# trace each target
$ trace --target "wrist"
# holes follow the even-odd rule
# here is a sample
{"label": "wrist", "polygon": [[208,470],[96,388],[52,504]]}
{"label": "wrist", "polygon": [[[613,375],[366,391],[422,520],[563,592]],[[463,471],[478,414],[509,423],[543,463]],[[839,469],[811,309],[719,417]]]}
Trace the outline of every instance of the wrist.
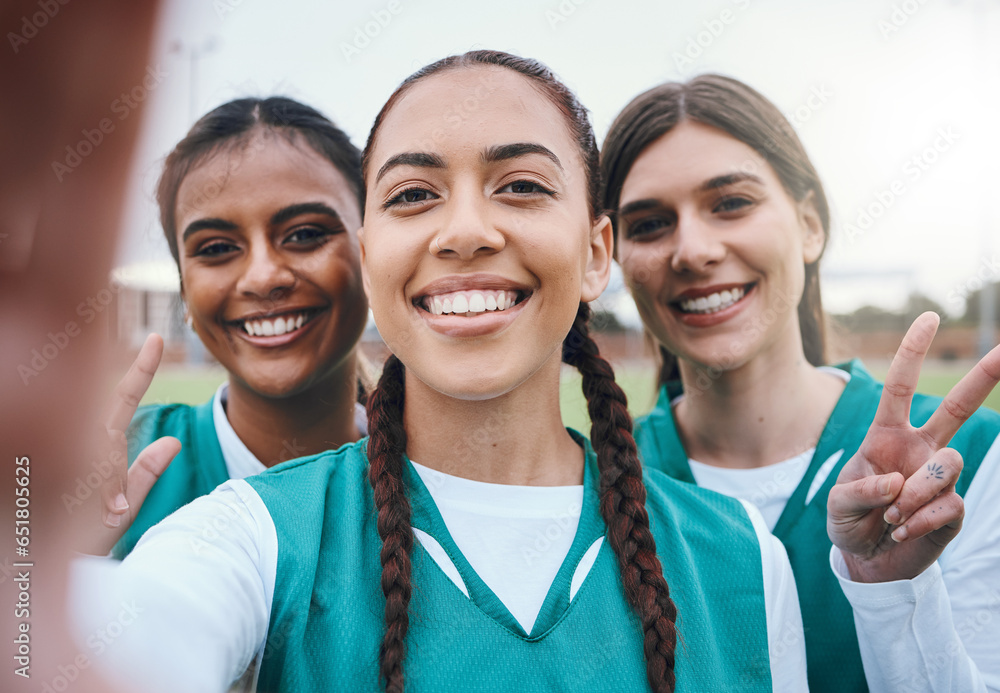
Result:
{"label": "wrist", "polygon": [[868,557],[850,553],[844,550],[840,549],[850,580],[860,583],[880,583],[904,580],[912,580],[927,567],[908,566],[894,564],[883,556]]}
{"label": "wrist", "polygon": [[883,580],[878,577],[878,573],[873,567],[870,560],[865,558],[840,549],[844,562],[851,580],[855,582],[866,583],[882,582]]}

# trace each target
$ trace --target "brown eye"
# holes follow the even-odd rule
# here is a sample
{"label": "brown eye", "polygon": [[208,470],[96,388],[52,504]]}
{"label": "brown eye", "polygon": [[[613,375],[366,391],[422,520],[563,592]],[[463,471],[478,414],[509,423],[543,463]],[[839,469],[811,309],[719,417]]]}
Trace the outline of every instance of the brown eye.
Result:
{"label": "brown eye", "polygon": [[331,233],[323,228],[315,226],[307,226],[295,229],[286,239],[286,242],[298,245],[314,245],[319,243],[326,239]]}
{"label": "brown eye", "polygon": [[553,191],[547,189],[532,181],[515,181],[505,186],[498,191],[502,193],[527,194],[538,193],[552,195]]}
{"label": "brown eye", "polygon": [[239,249],[234,244],[224,241],[213,241],[200,247],[193,253],[195,256],[208,257],[218,257]]}
{"label": "brown eye", "polygon": [[434,199],[437,197],[434,193],[422,188],[410,188],[401,192],[384,203],[383,207],[387,209],[393,206],[413,204],[417,204]]}
{"label": "brown eye", "polygon": [[666,232],[674,226],[676,220],[672,217],[656,216],[643,218],[627,224],[626,235],[628,238],[640,241],[653,239],[661,235]]}
{"label": "brown eye", "polygon": [[738,211],[753,204],[752,201],[744,197],[735,196],[731,196],[721,199],[712,211],[717,212],[733,212]]}

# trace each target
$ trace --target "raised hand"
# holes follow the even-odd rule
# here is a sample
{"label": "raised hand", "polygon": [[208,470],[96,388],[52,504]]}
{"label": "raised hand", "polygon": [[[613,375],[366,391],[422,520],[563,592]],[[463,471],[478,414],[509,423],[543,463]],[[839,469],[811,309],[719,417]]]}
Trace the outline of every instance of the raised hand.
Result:
{"label": "raised hand", "polygon": [[954,489],[963,465],[960,453],[946,446],[960,427],[977,409],[1000,380],[1000,347],[994,348],[949,392],[929,420],[918,429],[910,425],[909,412],[923,361],[940,321],[935,313],[924,313],[910,326],[891,364],[875,418],[857,453],[846,463],[829,495],[827,507],[828,533],[835,546],[840,547],[852,579],[864,582],[880,582],[913,578],[931,565],[960,530],[964,516],[964,503]]}
{"label": "raised hand", "polygon": [[151,443],[138,454],[132,466],[128,467],[128,451],[125,433],[143,396],[150,385],[163,353],[163,341],[159,335],[150,334],[129,370],[116,388],[105,417],[106,437],[101,446],[102,459],[109,460],[112,472],[104,481],[99,499],[101,523],[88,537],[84,550],[90,553],[106,554],[123,535],[134,519],[151,488],[181,448],[180,441],[172,437],[161,438]]}

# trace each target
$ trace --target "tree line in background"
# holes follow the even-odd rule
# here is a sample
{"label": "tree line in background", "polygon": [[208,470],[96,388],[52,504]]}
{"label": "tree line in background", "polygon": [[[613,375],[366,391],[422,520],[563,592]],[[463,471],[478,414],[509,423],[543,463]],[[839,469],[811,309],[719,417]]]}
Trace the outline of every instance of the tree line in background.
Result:
{"label": "tree line in background", "polygon": [[[973,327],[980,323],[980,305],[984,290],[981,288],[969,293],[965,298],[966,304],[964,313],[956,318],[939,303],[918,291],[911,293],[902,309],[893,310],[867,305],[847,314],[832,314],[831,316],[838,325],[848,332],[866,332],[890,330],[904,332],[918,315],[927,311],[934,311],[942,317],[942,326],[957,327]],[[626,332],[629,328],[622,324],[615,313],[605,310],[596,310],[592,318],[591,325],[593,331],[613,334]],[[1000,327],[1000,281],[991,285],[994,295],[994,320]]]}
{"label": "tree line in background", "polygon": [[[911,293],[902,309],[894,311],[874,306],[864,306],[849,314],[836,314],[832,316],[842,327],[852,332],[865,332],[881,330],[895,330],[904,331],[917,316],[926,311],[934,311],[942,317],[942,325],[958,327],[970,327],[978,325],[980,321],[980,306],[983,295],[983,288],[969,293],[966,297],[966,305],[964,313],[959,317],[954,317],[939,303],[917,291]],[[1000,282],[991,285],[994,297],[994,321],[1000,326]]]}

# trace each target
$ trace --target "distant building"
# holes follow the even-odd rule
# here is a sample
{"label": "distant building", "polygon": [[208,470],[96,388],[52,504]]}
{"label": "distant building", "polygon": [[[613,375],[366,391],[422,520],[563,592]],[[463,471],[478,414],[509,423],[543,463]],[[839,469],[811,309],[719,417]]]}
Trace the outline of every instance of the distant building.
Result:
{"label": "distant building", "polygon": [[171,260],[136,263],[117,268],[112,273],[112,282],[116,292],[116,299],[109,317],[109,331],[112,339],[121,347],[133,352],[141,346],[148,334],[155,332],[163,337],[165,345],[163,362],[197,361],[188,357],[203,354],[204,349],[197,337],[184,325],[183,306],[179,291],[179,278],[175,263]]}

